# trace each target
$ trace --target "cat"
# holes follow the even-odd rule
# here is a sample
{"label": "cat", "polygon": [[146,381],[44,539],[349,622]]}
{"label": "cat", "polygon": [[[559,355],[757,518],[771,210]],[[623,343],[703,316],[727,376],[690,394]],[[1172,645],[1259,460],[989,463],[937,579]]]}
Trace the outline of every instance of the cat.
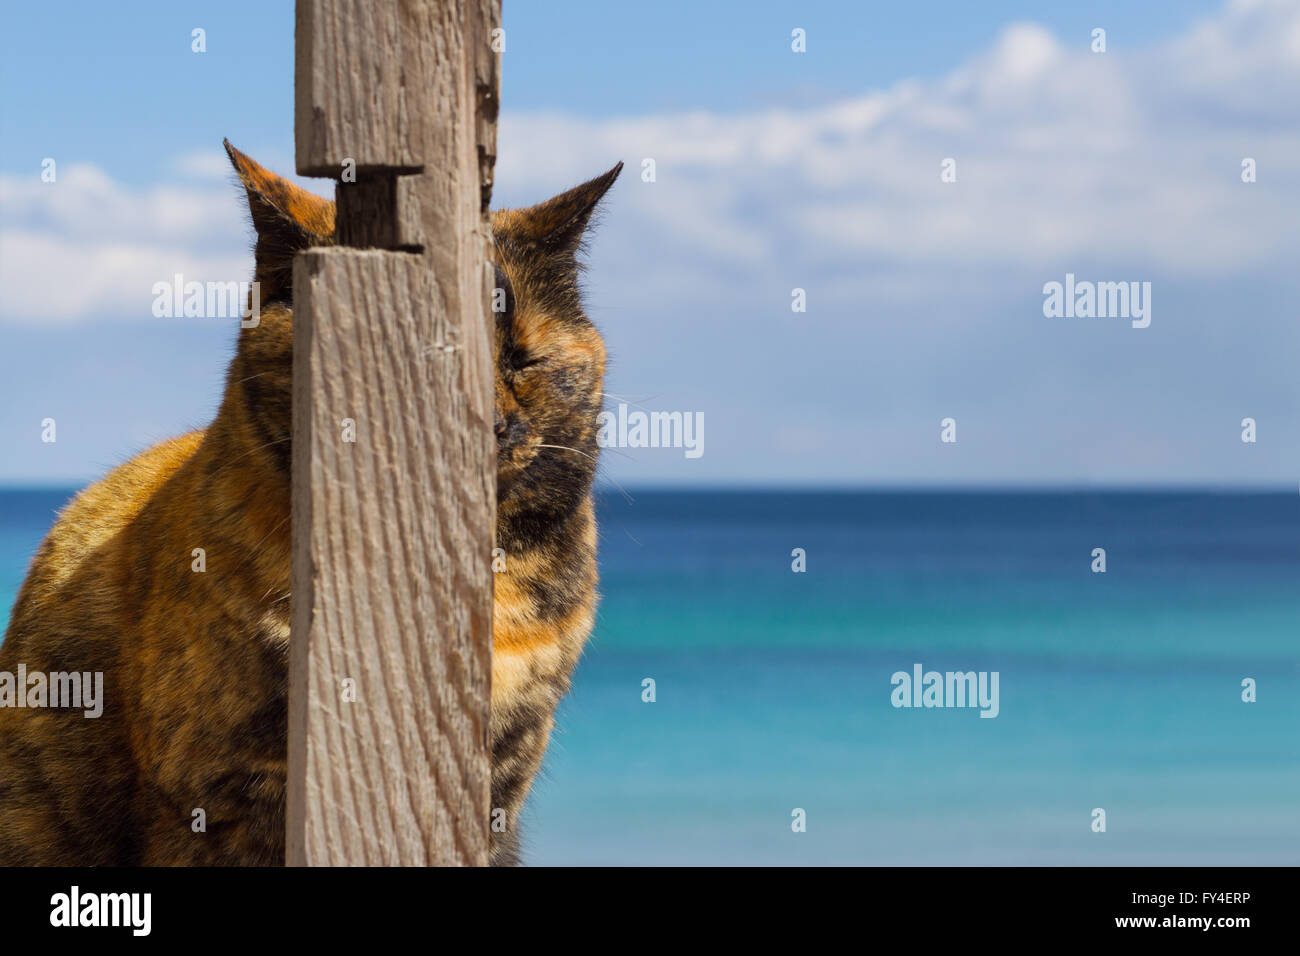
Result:
{"label": "cat", "polygon": [[[260,323],[240,331],[219,410],[211,426],[150,448],[83,491],[67,506],[40,547],[19,593],[0,652],[0,673],[102,672],[102,715],[88,719],[81,709],[0,706],[0,865],[275,865],[284,863],[290,572],[290,503],[293,257],[298,250],[334,242],[335,206],[262,167],[225,143],[246,194],[256,235],[254,279],[260,283]],[[597,596],[596,535],[592,490],[598,454],[596,435],[606,357],[602,338],[584,312],[578,281],[579,255],[593,212],[621,171],[623,165],[536,206],[492,213],[493,258],[505,308],[495,314],[498,502],[495,542],[505,553],[505,569],[495,575],[490,724],[492,808],[504,811],[505,831],[491,830],[490,863],[520,864],[520,812],[547,747],[555,712],[593,625]],[[205,573],[194,573],[192,551],[203,546]],[[201,807],[207,830],[192,826]]]}

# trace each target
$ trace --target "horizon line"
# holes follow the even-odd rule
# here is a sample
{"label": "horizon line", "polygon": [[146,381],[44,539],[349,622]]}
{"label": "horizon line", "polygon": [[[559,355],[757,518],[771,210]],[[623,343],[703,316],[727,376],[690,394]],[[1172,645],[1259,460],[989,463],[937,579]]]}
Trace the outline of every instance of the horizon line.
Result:
{"label": "horizon line", "polygon": [[[962,494],[997,493],[1175,493],[1208,494],[1297,494],[1300,484],[1225,482],[1169,482],[1147,481],[1081,483],[1064,481],[1007,481],[937,482],[924,480],[850,483],[773,482],[643,483],[617,483],[597,479],[592,491],[602,494],[618,494],[622,492],[659,493],[764,493],[807,494],[824,493],[855,494],[946,493]],[[0,493],[22,491],[77,492],[98,482],[97,478],[82,482],[53,480],[0,480]]]}

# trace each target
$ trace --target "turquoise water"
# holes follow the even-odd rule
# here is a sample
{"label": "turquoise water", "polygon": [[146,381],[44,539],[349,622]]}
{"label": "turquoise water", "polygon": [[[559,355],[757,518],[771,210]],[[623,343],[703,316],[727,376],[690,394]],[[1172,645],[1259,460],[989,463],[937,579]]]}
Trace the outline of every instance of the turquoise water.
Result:
{"label": "turquoise water", "polygon": [[[526,817],[529,860],[538,864],[1062,864],[1300,864],[1300,496],[1279,494],[1114,493],[824,494],[636,492],[602,498],[602,610]],[[929,670],[998,671],[1000,714],[983,720],[974,709],[895,709],[890,676],[917,663]],[[10,605],[29,557],[66,493],[0,492],[0,597]],[[1241,680],[1256,679],[1258,702],[1241,702]],[[1107,573],[1089,570],[1096,546],[1107,549]],[[791,572],[791,549],[806,549],[807,572]],[[1105,808],[1107,832],[1091,832],[1091,810]],[[791,832],[793,809],[806,811],[807,831]],[[644,678],[655,680],[656,702],[641,701]]]}
{"label": "turquoise water", "polygon": [[0,626],[7,627],[10,612],[31,560],[40,542],[54,522],[58,512],[76,493],[76,489],[0,489]]}
{"label": "turquoise water", "polygon": [[[530,858],[534,863],[949,864],[1300,863],[1300,497],[1291,495],[1099,494],[638,494],[605,498],[602,523],[603,605],[596,636],[561,712],[561,728],[531,807]],[[1000,715],[982,720],[975,710],[892,708],[890,676],[919,662],[932,669],[1000,672]],[[1107,549],[1107,573],[1090,572],[1092,548]],[[1241,702],[1243,677],[1257,679],[1259,702]],[[794,547],[807,550],[807,572],[791,573]],[[807,832],[791,832],[792,809],[806,810]],[[1091,832],[1091,810],[1107,812],[1107,832]],[[656,703],[641,702],[641,681],[656,680]]]}

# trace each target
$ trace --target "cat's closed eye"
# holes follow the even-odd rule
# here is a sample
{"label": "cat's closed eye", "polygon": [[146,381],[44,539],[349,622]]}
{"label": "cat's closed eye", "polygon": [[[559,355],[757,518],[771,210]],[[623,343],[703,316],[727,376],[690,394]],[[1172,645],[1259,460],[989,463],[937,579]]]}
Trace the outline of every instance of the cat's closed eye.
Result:
{"label": "cat's closed eye", "polygon": [[532,355],[521,349],[515,348],[506,356],[506,364],[513,371],[519,371],[545,364],[546,358]]}

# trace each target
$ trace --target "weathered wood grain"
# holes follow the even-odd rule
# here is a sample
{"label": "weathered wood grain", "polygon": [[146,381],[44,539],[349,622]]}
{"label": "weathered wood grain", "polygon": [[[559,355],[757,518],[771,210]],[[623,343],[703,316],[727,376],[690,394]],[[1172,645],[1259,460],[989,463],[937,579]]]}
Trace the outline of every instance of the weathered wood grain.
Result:
{"label": "weathered wood grain", "polygon": [[[290,664],[288,863],[296,865],[482,865],[487,861],[490,775],[487,746],[492,600],[490,558],[495,512],[495,454],[486,204],[494,155],[498,65],[487,38],[500,21],[500,0],[298,0],[297,127],[298,170],[338,178],[345,158],[357,162],[358,181],[338,183],[340,246],[300,253],[294,271],[293,610]],[[345,420],[355,422],[355,442],[347,441]]]}

